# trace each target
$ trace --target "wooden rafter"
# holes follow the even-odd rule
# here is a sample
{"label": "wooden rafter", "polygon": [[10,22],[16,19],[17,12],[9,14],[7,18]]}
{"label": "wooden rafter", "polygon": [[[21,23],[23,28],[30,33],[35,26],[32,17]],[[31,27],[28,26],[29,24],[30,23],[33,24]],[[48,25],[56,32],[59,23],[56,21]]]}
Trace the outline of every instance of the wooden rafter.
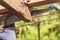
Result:
{"label": "wooden rafter", "polygon": [[28,2],[28,6],[32,7],[42,5],[54,3],[60,2],[60,0],[30,0],[30,2]]}
{"label": "wooden rafter", "polygon": [[[29,8],[28,8],[29,5],[30,7],[38,6],[38,5],[50,4],[50,3],[60,2],[60,0],[30,0],[30,2],[28,2],[28,6],[25,5],[24,3],[23,4],[21,4],[22,2],[21,0],[17,0],[15,1],[15,0],[0,0],[0,4],[12,12],[13,14],[17,15],[19,18],[20,16],[23,17],[24,20],[24,16],[25,18],[30,18],[31,21],[31,15],[30,15]],[[21,5],[23,5],[22,7]],[[18,13],[19,11],[20,13]],[[19,16],[18,14],[20,14]],[[23,14],[25,14],[23,15]],[[12,2],[12,3],[11,2]],[[1,7],[1,6],[0,6]],[[1,8],[0,8],[1,9]],[[4,9],[4,8],[3,8]],[[22,15],[22,16],[21,15]]]}
{"label": "wooden rafter", "polygon": [[[54,9],[56,8],[49,8],[40,10],[31,11],[31,15],[33,16],[38,15],[42,13],[48,12],[49,11]],[[9,10],[5,9],[1,9],[0,11],[0,15],[11,14],[12,14]]]}
{"label": "wooden rafter", "polygon": [[[6,23],[5,25],[8,25],[13,23],[17,21],[19,21],[23,19],[19,19],[17,16],[14,15],[11,15],[11,13],[9,11],[5,9],[0,11],[1,12],[0,15],[5,15],[5,14],[8,14],[9,12],[10,16],[7,18]],[[32,11],[31,14],[33,18],[37,15],[41,14],[42,13],[48,12],[48,11],[53,10],[54,8],[47,8],[47,9],[43,9],[43,10],[36,10],[36,11]],[[1,11],[2,11],[2,12]]]}
{"label": "wooden rafter", "polygon": [[3,6],[15,15],[21,19],[23,18],[23,20],[32,21],[32,17],[31,16],[30,11],[27,5],[24,4],[23,0],[0,0],[0,4]]}
{"label": "wooden rafter", "polygon": [[[0,0],[0,4],[5,7],[5,8],[3,8],[4,9],[4,11],[0,10],[0,15],[8,14],[9,13],[9,14],[14,14],[14,15],[12,15],[10,17],[8,17],[8,19],[6,20],[6,25],[12,24],[10,24],[16,22],[16,21],[21,20],[21,19],[25,21],[30,20],[31,21],[33,19],[31,17],[41,13],[46,12],[52,9],[51,8],[50,9],[45,9],[45,10],[38,10],[38,11],[35,11],[30,13],[29,7],[39,6],[39,5],[45,5],[45,4],[56,3],[56,2],[60,2],[60,0],[30,0],[30,2],[28,2],[28,6],[24,4],[24,2],[22,0]],[[17,17],[19,17],[18,19]],[[30,6],[28,7],[28,6]],[[33,13],[31,14],[31,13]],[[33,15],[31,16],[31,15]],[[6,8],[6,9],[5,9]],[[8,9],[8,10],[7,10]],[[17,17],[16,16],[17,16]],[[20,19],[19,19],[20,18]]]}

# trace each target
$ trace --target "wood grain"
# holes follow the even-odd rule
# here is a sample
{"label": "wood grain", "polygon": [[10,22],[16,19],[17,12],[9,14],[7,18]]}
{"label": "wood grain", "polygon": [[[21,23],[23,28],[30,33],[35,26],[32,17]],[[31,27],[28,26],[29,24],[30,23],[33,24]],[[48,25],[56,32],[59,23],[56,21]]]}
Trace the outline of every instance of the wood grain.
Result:
{"label": "wood grain", "polygon": [[60,0],[30,0],[30,2],[28,4],[29,7],[39,6],[40,5],[44,5],[54,3],[60,2]]}
{"label": "wood grain", "polygon": [[0,4],[10,11],[12,13],[21,19],[29,21],[32,21],[32,19],[28,6],[24,4],[25,3],[21,0],[0,0]]}

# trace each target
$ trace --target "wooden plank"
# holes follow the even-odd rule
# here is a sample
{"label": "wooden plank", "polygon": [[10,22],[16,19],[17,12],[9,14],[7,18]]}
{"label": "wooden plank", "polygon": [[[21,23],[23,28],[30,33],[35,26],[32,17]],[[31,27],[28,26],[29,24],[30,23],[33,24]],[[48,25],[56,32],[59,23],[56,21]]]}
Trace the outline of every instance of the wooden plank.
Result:
{"label": "wooden plank", "polygon": [[9,10],[5,9],[1,9],[0,11],[0,15],[11,14],[11,12]]}
{"label": "wooden plank", "polygon": [[9,12],[11,12],[21,19],[23,18],[23,20],[32,21],[32,19],[28,6],[23,3],[23,0],[0,0],[0,4],[9,10],[11,11]]}
{"label": "wooden plank", "polygon": [[56,8],[48,8],[46,9],[38,10],[32,11],[32,15],[31,13],[32,17],[34,17],[40,14],[50,11]]}
{"label": "wooden plank", "polygon": [[[10,14],[6,20],[5,24],[6,23],[5,25],[8,25],[21,20],[22,19],[20,19],[15,15]],[[54,9],[55,8],[50,8],[41,10],[32,11],[32,14],[31,14],[33,18],[37,15],[39,15],[39,14],[47,12]],[[6,10],[6,12],[7,12],[7,11]]]}
{"label": "wooden plank", "polygon": [[30,2],[28,2],[28,6],[31,7],[42,5],[54,3],[60,2],[60,0],[30,0]]}
{"label": "wooden plank", "polygon": [[[40,10],[31,11],[31,15],[33,16],[38,15],[45,12],[55,9],[56,8],[49,8]],[[5,9],[1,9],[0,11],[0,15],[11,14],[12,14],[9,10]]]}

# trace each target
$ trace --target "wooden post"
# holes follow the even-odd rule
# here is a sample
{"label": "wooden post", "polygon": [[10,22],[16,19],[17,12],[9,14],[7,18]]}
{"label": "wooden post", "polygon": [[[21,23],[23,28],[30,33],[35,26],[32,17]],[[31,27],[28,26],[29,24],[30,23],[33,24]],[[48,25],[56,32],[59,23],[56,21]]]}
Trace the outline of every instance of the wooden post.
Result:
{"label": "wooden post", "polygon": [[38,40],[40,40],[40,18],[38,18],[38,26],[37,24],[38,28]]}

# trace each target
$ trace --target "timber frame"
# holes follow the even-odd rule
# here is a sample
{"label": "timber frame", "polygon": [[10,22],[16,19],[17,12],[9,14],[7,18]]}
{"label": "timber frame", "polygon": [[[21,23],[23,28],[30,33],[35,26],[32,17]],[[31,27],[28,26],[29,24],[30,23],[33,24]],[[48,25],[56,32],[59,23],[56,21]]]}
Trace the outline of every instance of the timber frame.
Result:
{"label": "timber frame", "polygon": [[[0,0],[0,15],[10,14],[15,16],[13,16],[15,18],[13,19],[13,18],[11,19],[12,16],[9,17],[8,18],[6,22],[6,26],[7,25],[12,24],[10,23],[12,20],[14,21],[11,23],[15,22],[19,19],[20,20],[28,21],[32,21],[32,16],[35,16],[38,12],[38,14],[51,10],[55,8],[50,8],[43,10],[40,11],[40,10],[32,12],[30,9],[31,8],[35,6],[38,6],[48,4],[60,2],[60,0]],[[10,22],[7,22],[7,21],[11,20],[10,21]],[[17,17],[19,18],[16,18]],[[8,20],[8,19],[9,19],[10,20]],[[17,19],[17,20],[16,21],[16,19]],[[9,24],[8,24],[8,23],[9,23]]]}
{"label": "timber frame", "polygon": [[60,0],[29,0],[31,1],[27,4],[31,7],[37,6],[41,5],[39,6],[43,5],[55,3],[60,2]]}

